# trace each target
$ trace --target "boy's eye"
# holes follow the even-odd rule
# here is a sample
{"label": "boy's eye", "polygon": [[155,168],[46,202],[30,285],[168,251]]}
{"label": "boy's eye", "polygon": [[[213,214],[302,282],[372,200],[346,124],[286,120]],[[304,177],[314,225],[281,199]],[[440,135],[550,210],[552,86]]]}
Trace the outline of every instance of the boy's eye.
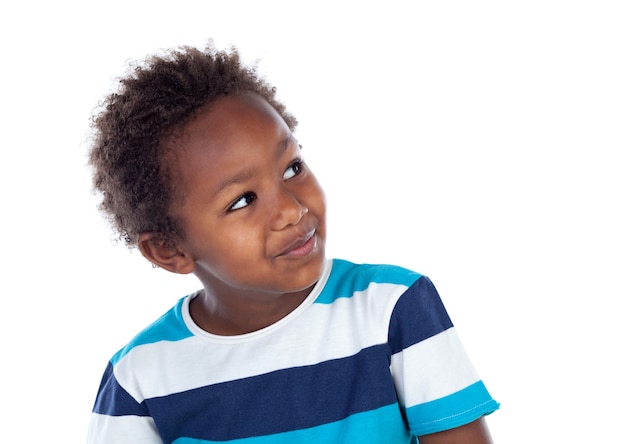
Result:
{"label": "boy's eye", "polygon": [[247,206],[251,203],[257,198],[256,194],[252,192],[248,192],[243,195],[237,200],[229,207],[229,211],[232,211],[237,210],[243,208]]}
{"label": "boy's eye", "polygon": [[288,167],[283,176],[284,179],[287,180],[298,175],[302,172],[303,166],[303,162],[301,161],[296,161]]}

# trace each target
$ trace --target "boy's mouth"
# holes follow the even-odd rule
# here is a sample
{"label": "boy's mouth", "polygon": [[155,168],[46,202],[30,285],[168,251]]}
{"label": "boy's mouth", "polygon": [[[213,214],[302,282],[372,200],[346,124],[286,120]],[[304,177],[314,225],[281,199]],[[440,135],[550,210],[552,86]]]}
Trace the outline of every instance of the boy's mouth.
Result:
{"label": "boy's mouth", "polygon": [[310,254],[315,249],[317,242],[316,230],[313,229],[302,236],[299,236],[287,244],[277,256],[278,257],[284,257],[295,258],[304,257]]}

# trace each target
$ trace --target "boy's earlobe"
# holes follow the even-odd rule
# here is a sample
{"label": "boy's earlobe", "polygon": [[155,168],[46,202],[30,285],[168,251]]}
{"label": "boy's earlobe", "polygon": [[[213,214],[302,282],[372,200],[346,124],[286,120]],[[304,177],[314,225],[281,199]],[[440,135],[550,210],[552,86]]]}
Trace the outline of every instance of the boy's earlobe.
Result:
{"label": "boy's earlobe", "polygon": [[194,271],[195,265],[192,257],[186,252],[178,249],[174,249],[166,244],[156,233],[140,233],[138,241],[138,247],[144,257],[153,264],[170,272],[181,274],[188,274]]}

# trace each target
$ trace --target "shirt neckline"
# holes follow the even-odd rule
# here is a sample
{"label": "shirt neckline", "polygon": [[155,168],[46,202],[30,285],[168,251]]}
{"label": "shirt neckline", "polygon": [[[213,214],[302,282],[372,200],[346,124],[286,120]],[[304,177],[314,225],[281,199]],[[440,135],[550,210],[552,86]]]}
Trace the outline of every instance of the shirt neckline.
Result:
{"label": "shirt neckline", "polygon": [[278,321],[266,327],[256,331],[239,335],[226,336],[210,333],[200,328],[193,320],[190,314],[189,307],[190,301],[199,294],[201,290],[190,295],[184,298],[182,306],[182,315],[184,323],[194,336],[213,343],[232,344],[253,341],[269,335],[291,321],[309,308],[319,296],[329,278],[332,266],[332,259],[326,259],[324,265],[320,278],[304,301],[290,313]]}

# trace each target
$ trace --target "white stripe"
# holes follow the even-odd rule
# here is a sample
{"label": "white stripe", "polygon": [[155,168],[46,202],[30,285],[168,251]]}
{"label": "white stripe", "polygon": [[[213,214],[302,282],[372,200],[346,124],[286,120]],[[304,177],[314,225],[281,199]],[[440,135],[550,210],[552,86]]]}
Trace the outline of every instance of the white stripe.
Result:
{"label": "white stripe", "polygon": [[87,440],[87,444],[152,444],[163,443],[156,429],[154,422],[151,417],[129,416],[111,416],[92,413],[91,415]]}
{"label": "white stripe", "polygon": [[372,283],[366,291],[355,293],[351,298],[340,298],[331,304],[313,304],[304,311],[268,335],[263,335],[255,339],[237,343],[216,341],[214,336],[207,338],[196,336],[173,342],[165,341],[138,346],[121,359],[114,370],[118,382],[140,403],[147,398],[166,395],[204,386],[262,374],[285,368],[316,364],[325,361],[353,355],[365,347],[387,343],[389,320],[395,304],[407,287],[402,285]]}
{"label": "white stripe", "polygon": [[451,328],[393,355],[391,361],[391,369],[398,393],[398,397],[401,404],[408,407],[435,400],[456,392],[478,381],[479,378],[462,345],[454,328]]}

